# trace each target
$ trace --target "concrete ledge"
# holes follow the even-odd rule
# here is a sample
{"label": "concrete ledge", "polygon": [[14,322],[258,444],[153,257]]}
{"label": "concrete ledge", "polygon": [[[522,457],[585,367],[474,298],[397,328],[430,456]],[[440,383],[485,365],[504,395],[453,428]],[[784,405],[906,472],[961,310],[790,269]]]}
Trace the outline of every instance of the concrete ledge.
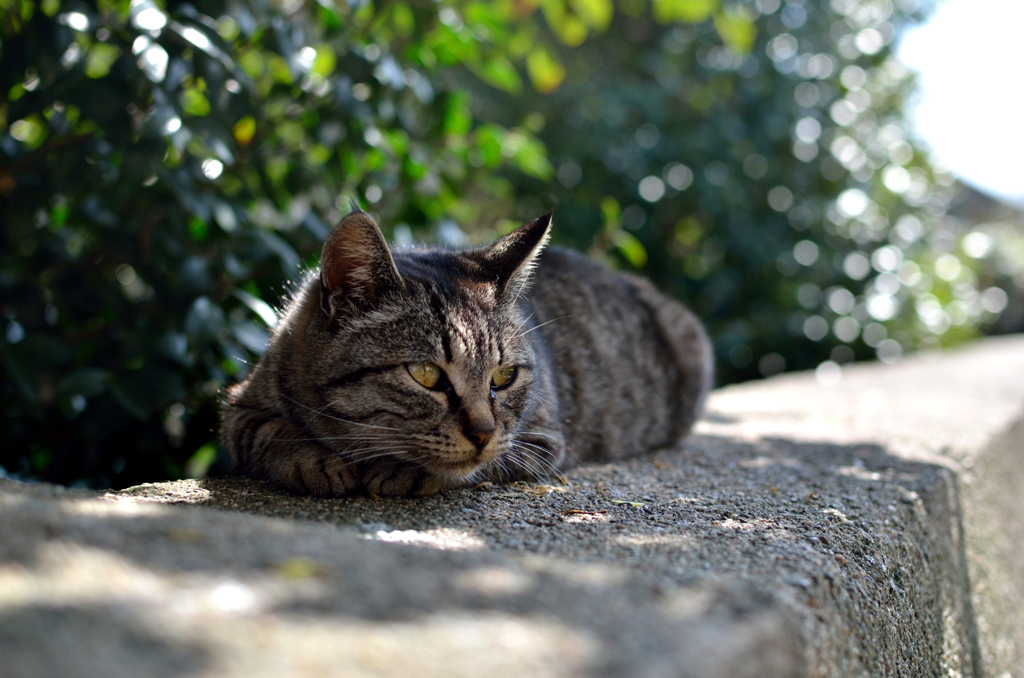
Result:
{"label": "concrete ledge", "polygon": [[1020,676],[1024,668],[1024,338],[991,339],[949,354],[847,368],[839,385],[825,388],[805,373],[719,390],[696,434],[685,447],[620,464],[574,469],[564,487],[521,484],[462,490],[423,500],[314,500],[283,495],[244,479],[223,479],[147,485],[107,496],[0,481],[0,654],[4,676],[592,676]]}

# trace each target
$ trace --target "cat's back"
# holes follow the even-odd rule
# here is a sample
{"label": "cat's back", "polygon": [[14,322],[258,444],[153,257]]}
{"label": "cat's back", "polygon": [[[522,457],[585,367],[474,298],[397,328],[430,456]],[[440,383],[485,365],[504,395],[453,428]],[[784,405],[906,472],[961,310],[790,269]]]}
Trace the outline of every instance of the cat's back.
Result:
{"label": "cat's back", "polygon": [[581,460],[616,458],[671,445],[690,430],[713,380],[713,358],[709,341],[698,319],[683,305],[661,294],[645,279],[613,273],[583,255],[559,248],[550,248],[541,255],[526,305],[528,314],[533,314],[529,323],[542,338],[554,373],[563,421],[571,452]]}

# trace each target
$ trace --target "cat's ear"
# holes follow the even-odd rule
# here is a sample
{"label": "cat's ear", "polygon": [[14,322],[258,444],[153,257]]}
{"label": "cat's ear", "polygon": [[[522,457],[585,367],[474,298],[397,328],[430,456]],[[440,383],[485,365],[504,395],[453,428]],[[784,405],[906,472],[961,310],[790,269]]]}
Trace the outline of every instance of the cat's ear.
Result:
{"label": "cat's ear", "polygon": [[331,232],[324,244],[320,268],[321,292],[321,304],[325,312],[332,316],[342,308],[373,308],[387,293],[402,290],[405,284],[398,272],[383,235],[377,225],[370,216],[355,207]]}
{"label": "cat's ear", "polygon": [[536,264],[536,260],[549,238],[553,209],[544,215],[522,226],[499,239],[485,249],[478,252],[477,260],[485,269],[488,275],[496,277],[500,295],[510,291],[516,295],[527,282]]}

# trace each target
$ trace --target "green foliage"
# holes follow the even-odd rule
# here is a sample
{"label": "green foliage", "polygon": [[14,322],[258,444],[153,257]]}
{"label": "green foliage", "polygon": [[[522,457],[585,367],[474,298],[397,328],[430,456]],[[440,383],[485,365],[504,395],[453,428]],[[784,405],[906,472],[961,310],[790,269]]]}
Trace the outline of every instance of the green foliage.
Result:
{"label": "green foliage", "polygon": [[[288,5],[266,2],[97,2],[3,0],[0,9],[0,189],[2,200],[0,307],[4,312],[2,467],[60,482],[82,479],[96,486],[127,484],[209,468],[219,391],[243,375],[264,346],[275,302],[303,265],[313,263],[331,224],[348,209],[347,196],[359,197],[384,225],[428,234],[450,216],[470,224],[489,195],[508,195],[493,173],[507,165],[542,180],[553,174],[544,148],[528,130],[476,122],[464,96],[444,79],[449,67],[460,67],[509,92],[521,89],[520,77],[501,41],[482,42],[450,6],[435,13],[407,3]],[[509,31],[498,8],[482,3],[465,8],[498,38]]]}
{"label": "green foliage", "polygon": [[993,240],[946,213],[958,192],[950,175],[934,171],[925,155],[910,142],[901,106],[913,81],[889,51],[900,26],[919,17],[900,8],[911,3],[839,0],[827,3],[654,0],[651,12],[626,14],[578,48],[563,48],[553,57],[565,64],[566,78],[550,96],[522,101],[465,81],[478,115],[509,124],[526,116],[543,116],[544,128],[538,133],[557,169],[557,183],[514,179],[519,219],[557,201],[556,237],[626,268],[642,268],[664,288],[687,300],[708,324],[718,352],[721,380],[725,382],[870,357],[894,362],[906,351],[958,343],[995,319],[1007,296],[992,286]]}
{"label": "green foliage", "polygon": [[216,470],[217,399],[223,386],[244,376],[265,345],[275,304],[302,267],[314,264],[324,236],[356,196],[397,241],[427,237],[454,244],[484,242],[557,204],[556,237],[619,266],[644,270],[709,320],[726,381],[857,357],[895,359],[905,350],[959,340],[996,315],[999,295],[983,289],[975,270],[991,271],[985,231],[971,233],[945,213],[954,189],[907,140],[900,109],[909,81],[887,51],[899,22],[909,18],[887,0],[832,0],[826,3],[731,0],[466,0],[441,3],[99,0],[0,0],[0,278],[3,468],[28,477],[116,486]]}

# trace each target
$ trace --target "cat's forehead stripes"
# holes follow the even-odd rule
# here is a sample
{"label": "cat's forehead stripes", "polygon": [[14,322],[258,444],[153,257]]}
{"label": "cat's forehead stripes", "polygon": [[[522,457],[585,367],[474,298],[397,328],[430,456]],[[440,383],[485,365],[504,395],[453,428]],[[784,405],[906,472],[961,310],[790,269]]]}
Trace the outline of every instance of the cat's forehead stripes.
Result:
{"label": "cat's forehead stripes", "polygon": [[481,359],[495,353],[493,349],[496,343],[491,335],[490,320],[498,311],[493,285],[475,281],[464,281],[458,278],[456,284],[446,284],[436,279],[423,279],[415,272],[408,274],[407,285],[411,290],[405,301],[409,306],[408,321],[427,324],[421,328],[440,343],[440,350],[446,362],[452,362],[456,357]]}
{"label": "cat's forehead stripes", "polygon": [[445,327],[445,331],[451,351],[450,363],[472,373],[473,378],[479,380],[489,376],[490,370],[498,364],[499,356],[495,349],[496,343],[490,331],[486,316],[477,309],[463,308],[456,310],[450,309]]}

